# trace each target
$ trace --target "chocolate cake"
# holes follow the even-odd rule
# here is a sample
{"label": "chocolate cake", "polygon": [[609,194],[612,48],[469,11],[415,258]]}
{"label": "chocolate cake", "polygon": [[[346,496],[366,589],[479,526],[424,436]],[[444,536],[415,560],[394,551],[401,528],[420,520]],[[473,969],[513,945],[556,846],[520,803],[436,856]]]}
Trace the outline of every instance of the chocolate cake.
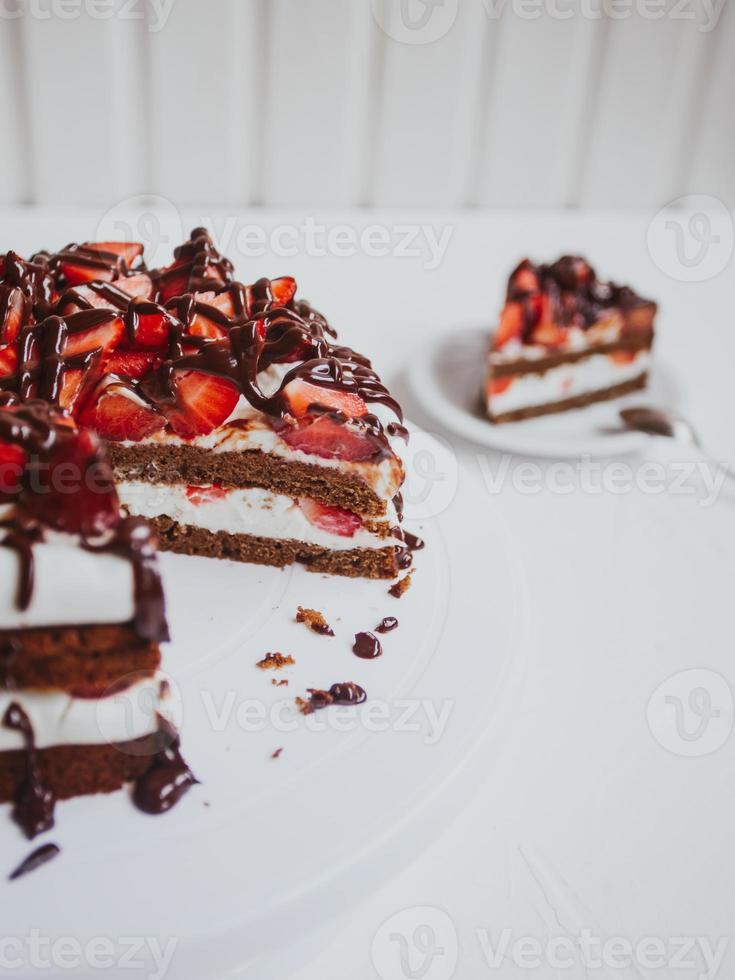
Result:
{"label": "chocolate cake", "polygon": [[490,420],[495,423],[509,422],[567,410],[614,398],[645,387],[650,366],[656,304],[637,295],[630,287],[599,281],[593,268],[582,257],[564,256],[551,265],[537,265],[526,259],[510,275],[505,303],[489,354],[484,400]]}
{"label": "chocolate cake", "polygon": [[345,575],[392,578],[411,561],[401,529],[402,448],[407,438],[400,408],[365,357],[340,344],[325,317],[296,295],[296,282],[288,276],[247,285],[234,279],[232,263],[219,254],[205,229],[197,228],[163,269],[146,269],[139,243],[89,243],[37,254],[27,261],[10,251],[0,265],[0,389],[59,405],[102,437],[114,466],[120,499],[129,513],[147,518],[157,532],[161,547],[183,553],[278,565],[301,562],[311,570]]}
{"label": "chocolate cake", "polygon": [[[0,802],[13,802],[13,816],[30,839],[53,825],[55,801],[82,794],[112,791],[136,779],[136,797],[147,810],[165,809],[193,780],[178,753],[178,737],[165,719],[166,685],[160,675],[160,642],[168,639],[163,593],[156,563],[154,536],[143,520],[123,515],[115,491],[112,470],[94,433],[78,429],[68,416],[41,401],[22,401],[9,394],[0,395]],[[167,780],[160,779],[160,767],[175,754]]]}

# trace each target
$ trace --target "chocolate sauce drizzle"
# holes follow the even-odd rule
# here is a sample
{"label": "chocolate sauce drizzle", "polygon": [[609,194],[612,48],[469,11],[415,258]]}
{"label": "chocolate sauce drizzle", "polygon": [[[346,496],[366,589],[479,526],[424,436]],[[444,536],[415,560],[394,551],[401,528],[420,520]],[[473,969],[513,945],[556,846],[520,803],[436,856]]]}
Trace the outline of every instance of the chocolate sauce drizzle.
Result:
{"label": "chocolate sauce drizzle", "polygon": [[296,699],[303,714],[309,714],[316,710],[323,709],[333,704],[346,705],[358,705],[366,701],[367,697],[365,690],[354,682],[339,682],[331,685],[330,690],[308,689],[309,698],[305,701]]}
{"label": "chocolate sauce drizzle", "polygon": [[9,880],[15,880],[37,869],[61,853],[60,848],[55,843],[47,843],[39,847],[26,857],[22,862],[9,876]]}
{"label": "chocolate sauce drizzle", "polygon": [[27,715],[19,704],[12,702],[8,707],[2,719],[3,726],[20,733],[23,738],[26,762],[26,773],[24,781],[20,785],[13,805],[12,816],[30,840],[54,826],[54,811],[56,799],[50,788],[44,786],[38,759],[33,728]]}
{"label": "chocolate sauce drizzle", "polygon": [[135,782],[132,798],[137,808],[150,815],[159,815],[171,809],[192,786],[199,783],[181,755],[179,734],[167,720],[159,716],[159,729],[156,735],[157,748],[150,767]]}
{"label": "chocolate sauce drizzle", "polygon": [[[102,490],[99,496],[87,492],[81,485],[61,499],[48,487],[33,483],[34,474],[50,472],[50,465],[55,459],[70,460],[81,436],[68,419],[43,402],[35,401],[13,405],[12,400],[4,407],[0,406],[0,443],[19,447],[26,455],[25,467],[17,493],[0,500],[13,505],[11,514],[0,522],[0,546],[13,549],[18,555],[19,565],[16,605],[21,610],[27,609],[32,599],[34,583],[33,546],[43,540],[45,529],[78,533],[80,547],[94,552],[116,554],[132,562],[134,582],[134,625],[141,638],[159,642],[168,639],[163,589],[156,565],[154,538],[149,526],[141,518],[122,517],[114,489],[113,474],[98,443],[89,435],[85,435],[85,457],[81,465],[85,475],[95,466],[95,482]],[[80,526],[69,526],[69,517],[71,513]]]}
{"label": "chocolate sauce drizzle", "polygon": [[585,330],[597,322],[606,309],[619,308],[625,313],[637,307],[656,304],[642,298],[630,287],[599,280],[593,267],[580,256],[565,255],[552,264],[536,264],[525,258],[510,275],[505,302],[519,302],[523,308],[524,326],[524,342],[528,342],[540,318],[539,295],[543,293],[550,305],[553,321],[562,326],[575,326]]}
{"label": "chocolate sauce drizzle", "polygon": [[374,659],[382,655],[383,652],[381,643],[373,633],[369,632],[358,632],[355,636],[355,641],[352,649],[354,654],[361,659]]}
{"label": "chocolate sauce drizzle", "polygon": [[[148,271],[141,262],[132,271],[121,256],[93,245],[70,245],[53,255],[40,251],[28,263],[10,251],[2,261],[5,286],[0,296],[0,337],[14,315],[23,324],[18,339],[18,370],[0,377],[0,389],[18,394],[21,399],[39,398],[57,404],[70,398],[64,387],[70,372],[78,371],[82,382],[93,381],[101,372],[102,348],[78,351],[76,336],[123,320],[127,342],[135,346],[143,317],[156,317],[168,331],[169,343],[160,363],[142,380],[108,375],[100,384],[112,378],[158,411],[176,403],[176,380],[178,371],[195,370],[231,381],[251,405],[269,417],[277,430],[296,423],[284,389],[296,379],[318,388],[360,396],[364,403],[384,405],[399,419],[386,426],[371,412],[355,420],[320,404],[316,394],[313,413],[328,412],[333,420],[365,434],[375,445],[375,459],[391,453],[387,435],[408,439],[400,407],[374,371],[368,359],[334,342],[336,335],[323,316],[306,302],[275,292],[272,280],[261,279],[249,286],[232,280],[233,265],[219,253],[205,228],[194,228],[189,241],[174,249],[174,263],[166,269]],[[294,363],[276,392],[266,395],[258,385],[258,375],[275,364]],[[63,269],[71,265],[88,269],[97,279],[68,288]],[[150,278],[149,297],[131,297],[123,287],[130,276]],[[213,324],[222,337],[194,335],[189,330],[198,316]],[[206,300],[194,293],[210,293]]]}

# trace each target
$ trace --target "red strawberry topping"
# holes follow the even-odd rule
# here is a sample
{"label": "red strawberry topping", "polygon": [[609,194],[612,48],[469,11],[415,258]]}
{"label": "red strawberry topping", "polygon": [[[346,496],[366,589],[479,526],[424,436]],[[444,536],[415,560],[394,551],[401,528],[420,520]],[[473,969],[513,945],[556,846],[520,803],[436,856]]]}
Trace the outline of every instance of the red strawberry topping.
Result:
{"label": "red strawberry topping", "polygon": [[340,412],[348,418],[358,418],[364,416],[367,412],[367,406],[361,397],[355,393],[313,384],[302,379],[297,378],[288,383],[284,390],[284,394],[294,415],[298,418],[304,417],[314,405]]}
{"label": "red strawberry topping", "polygon": [[298,502],[301,509],[311,524],[329,533],[344,537],[352,537],[363,525],[362,517],[341,507],[326,505],[310,498],[300,498]]}
{"label": "red strawberry topping", "polygon": [[507,303],[502,311],[499,324],[494,339],[494,347],[497,349],[503,347],[510,341],[514,339],[520,339],[523,334],[525,320],[523,306],[520,302],[513,301]]}
{"label": "red strawberry topping", "polygon": [[230,416],[238,401],[239,392],[235,384],[228,380],[194,370],[176,370],[174,374],[176,404],[172,407],[165,406],[164,410],[173,431],[182,438],[191,439],[207,434],[219,426]]}
{"label": "red strawberry topping", "polygon": [[213,484],[209,486],[198,486],[190,485],[186,487],[186,493],[187,497],[193,504],[197,506],[223,499],[226,497],[228,491],[219,484]]}
{"label": "red strawberry topping", "polygon": [[325,458],[334,458],[352,461],[363,461],[374,459],[381,451],[381,446],[366,433],[343,423],[328,415],[323,415],[304,420],[300,424],[280,430],[279,435],[290,446],[305,453]]}
{"label": "red strawberry topping", "polygon": [[22,476],[26,460],[26,453],[20,446],[0,442],[0,501],[5,497],[15,495],[20,489]]}
{"label": "red strawberry topping", "polygon": [[92,428],[102,437],[111,441],[139,441],[166,427],[166,419],[153,408],[140,403],[137,399],[131,398],[118,386],[113,384],[101,390],[97,397],[82,410],[78,420],[80,424]]}

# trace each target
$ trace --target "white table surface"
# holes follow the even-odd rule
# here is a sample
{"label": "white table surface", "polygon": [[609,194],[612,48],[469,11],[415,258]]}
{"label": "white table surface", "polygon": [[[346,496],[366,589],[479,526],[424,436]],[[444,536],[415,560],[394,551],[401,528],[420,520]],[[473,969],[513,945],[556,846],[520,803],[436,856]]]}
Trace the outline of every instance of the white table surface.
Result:
{"label": "white table surface", "polygon": [[[707,970],[695,951],[679,955],[690,964],[676,967],[677,937],[705,937],[712,944],[733,938],[735,789],[735,743],[727,688],[735,689],[732,621],[735,542],[735,493],[723,490],[715,503],[705,507],[701,485],[693,493],[589,492],[554,493],[545,483],[549,463],[540,464],[541,490],[524,494],[513,476],[523,460],[514,458],[503,486],[488,494],[488,505],[502,509],[524,563],[529,593],[529,642],[523,690],[502,752],[479,767],[477,794],[421,858],[357,909],[345,894],[345,918],[330,935],[315,938],[315,956],[293,976],[301,980],[389,978],[584,977],[581,967],[558,968],[546,957],[525,969],[514,960],[512,943],[524,937],[578,937],[585,928],[594,937],[633,943],[650,936],[663,943],[669,967],[655,969],[643,959],[616,971],[610,963],[589,976],[694,978]],[[681,411],[693,420],[713,450],[735,462],[734,409],[733,259],[717,278],[687,284],[665,276],[645,247],[649,215],[554,214],[316,214],[328,226],[432,224],[453,229],[448,251],[436,269],[425,268],[425,257],[315,256],[246,259],[230,248],[242,278],[293,273],[307,296],[336,323],[345,342],[367,352],[400,395],[408,392],[402,375],[414,351],[457,326],[492,322],[510,266],[527,253],[542,260],[570,250],[588,255],[603,275],[629,282],[660,301],[658,354],[675,377]],[[75,213],[3,214],[0,247],[24,251],[94,236],[98,214]],[[661,694],[685,699],[693,688],[704,687],[719,713],[699,739],[677,735],[674,703],[665,704],[652,730],[647,721],[648,700],[667,678],[692,667],[705,671],[673,681]],[[499,454],[447,437],[476,480],[500,464]],[[400,934],[410,946],[422,924],[431,925],[440,952],[429,962],[414,948],[406,971],[399,966]],[[229,220],[271,227],[300,222],[305,215],[249,212]],[[500,966],[489,966],[482,952],[485,934],[494,945],[505,929],[510,942]],[[676,464],[690,456],[652,442],[648,458]],[[461,671],[472,671],[473,650],[445,650]],[[441,426],[417,412],[406,397],[407,412],[420,424],[442,435]],[[205,212],[181,217],[185,227],[213,216],[221,229],[226,216]],[[735,944],[732,940],[717,976],[733,976]],[[467,575],[480,575],[492,555],[480,554]],[[694,732],[700,719],[688,712],[682,732]],[[484,518],[481,512],[467,515],[467,533]],[[454,934],[459,942],[456,971],[450,961]],[[382,923],[407,908],[408,912],[379,933]],[[420,911],[426,905],[444,910],[446,917]],[[488,600],[488,633],[492,633],[492,599]],[[634,475],[644,459],[628,459]]]}

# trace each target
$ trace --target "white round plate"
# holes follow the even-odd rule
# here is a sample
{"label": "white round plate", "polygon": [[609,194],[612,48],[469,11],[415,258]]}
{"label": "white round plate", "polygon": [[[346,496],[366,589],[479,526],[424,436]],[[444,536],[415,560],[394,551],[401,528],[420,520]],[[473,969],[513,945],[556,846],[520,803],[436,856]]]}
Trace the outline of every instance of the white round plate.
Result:
{"label": "white round plate", "polygon": [[488,329],[472,329],[450,334],[414,362],[408,375],[413,394],[423,410],[444,427],[469,440],[495,449],[531,456],[562,458],[599,457],[623,455],[635,452],[645,446],[648,437],[641,433],[620,430],[618,412],[625,405],[646,403],[672,407],[676,405],[675,386],[660,364],[655,366],[647,389],[621,398],[579,409],[516,422],[492,425],[485,414],[481,399],[489,338]]}
{"label": "white round plate", "polygon": [[[75,976],[94,975],[95,940],[113,944],[115,958],[125,953],[124,938],[135,937],[134,957],[151,976],[163,951],[173,951],[166,978],[271,975],[261,960],[347,910],[406,863],[457,813],[472,786],[470,759],[486,774],[493,757],[483,750],[507,732],[522,663],[525,590],[508,534],[490,499],[458,465],[452,451],[415,429],[409,451],[432,460],[406,487],[408,527],[426,538],[426,548],[416,553],[412,588],[399,600],[388,594],[388,583],[314,575],[299,567],[283,570],[164,554],[163,561],[173,639],[164,656],[175,696],[181,699],[183,752],[200,781],[169,814],[153,818],[136,811],[125,792],[59,803],[55,828],[29,845],[10,818],[7,807],[0,808],[0,848],[7,873],[38,844],[54,840],[63,850],[52,862],[14,882],[0,881],[3,937],[20,937],[25,965],[12,976],[51,975],[30,958],[26,937],[34,930],[53,941],[72,939]],[[348,679],[364,686],[369,700],[359,708],[333,707],[305,717],[294,708],[295,696]],[[382,637],[384,656],[372,661],[359,660],[351,651],[355,631],[370,630],[386,615],[398,616],[400,627]],[[297,605],[321,609],[335,630],[335,638],[320,637],[293,621]],[[294,655],[296,665],[276,674],[256,669],[255,662],[273,650]],[[288,678],[288,686],[274,687],[271,677]]]}

